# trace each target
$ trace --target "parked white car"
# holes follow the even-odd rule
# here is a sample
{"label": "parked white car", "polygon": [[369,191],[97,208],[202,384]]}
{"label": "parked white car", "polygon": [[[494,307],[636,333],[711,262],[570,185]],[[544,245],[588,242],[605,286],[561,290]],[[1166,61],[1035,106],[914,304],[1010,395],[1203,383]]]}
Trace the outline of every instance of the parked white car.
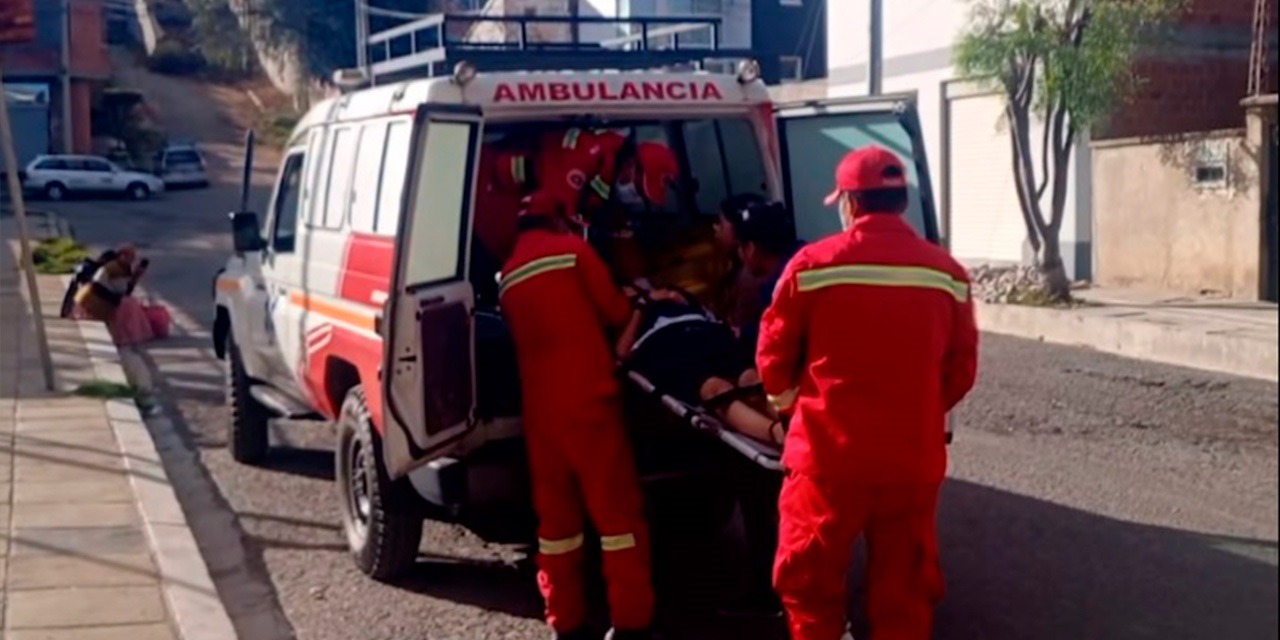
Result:
{"label": "parked white car", "polygon": [[62,200],[71,195],[123,195],[135,200],[144,200],[165,189],[163,180],[150,174],[126,170],[103,158],[95,156],[67,155],[43,155],[35,158],[26,168],[25,190],[41,195],[50,200]]}
{"label": "parked white car", "polygon": [[175,143],[156,153],[155,161],[156,173],[164,182],[168,186],[191,186],[204,187],[209,185],[209,179],[204,158],[192,143]]}

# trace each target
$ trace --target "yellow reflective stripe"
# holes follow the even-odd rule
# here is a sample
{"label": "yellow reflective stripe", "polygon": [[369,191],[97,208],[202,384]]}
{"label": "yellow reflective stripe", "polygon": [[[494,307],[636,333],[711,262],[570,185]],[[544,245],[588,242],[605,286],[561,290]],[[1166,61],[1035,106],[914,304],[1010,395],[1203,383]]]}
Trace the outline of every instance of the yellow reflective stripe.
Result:
{"label": "yellow reflective stripe", "polygon": [[526,181],[526,164],[524,156],[516,156],[511,159],[511,175],[516,182],[522,184]]}
{"label": "yellow reflective stripe", "polygon": [[572,128],[567,130],[562,141],[562,147],[566,149],[572,149],[576,148],[581,134],[581,130],[577,128]]}
{"label": "yellow reflective stripe", "polygon": [[590,181],[590,187],[602,198],[606,200],[610,197],[611,189],[609,185],[598,175]]}
{"label": "yellow reflective stripe", "polygon": [[499,296],[503,295],[509,288],[528,279],[544,273],[556,270],[572,268],[576,265],[576,254],[560,254],[536,259],[522,266],[503,276],[499,285]]}
{"label": "yellow reflective stripe", "polygon": [[624,534],[611,536],[601,536],[600,540],[602,550],[606,552],[611,552],[620,551],[636,547],[636,540],[633,534],[628,533]]}
{"label": "yellow reflective stripe", "polygon": [[579,534],[568,538],[551,540],[539,538],[539,552],[545,555],[563,555],[578,550],[583,546],[584,540],[583,534]]}
{"label": "yellow reflective stripe", "polygon": [[840,265],[802,271],[797,275],[798,287],[801,293],[839,285],[857,285],[928,288],[947,292],[961,302],[969,300],[969,285],[953,277],[946,272],[925,267],[886,265]]}
{"label": "yellow reflective stripe", "polygon": [[788,409],[795,401],[798,395],[798,388],[793,388],[777,395],[767,395],[768,402],[779,409]]}

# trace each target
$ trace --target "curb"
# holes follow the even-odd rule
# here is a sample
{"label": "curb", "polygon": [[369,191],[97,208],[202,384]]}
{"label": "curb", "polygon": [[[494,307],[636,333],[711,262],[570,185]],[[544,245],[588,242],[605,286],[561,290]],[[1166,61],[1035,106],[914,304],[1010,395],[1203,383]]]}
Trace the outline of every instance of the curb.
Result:
{"label": "curb", "polygon": [[[109,400],[106,404],[109,421],[122,451],[145,529],[159,570],[162,587],[179,640],[229,640],[238,636],[221,599],[167,474],[153,434],[137,408],[131,401]],[[76,323],[88,350],[95,374],[99,379],[122,384],[129,383],[118,353],[105,326],[94,322],[81,321]]]}
{"label": "curb", "polygon": [[978,325],[982,331],[1073,346],[1083,346],[1114,355],[1271,381],[1280,381],[1280,347],[1276,341],[1222,331],[1197,330],[1158,322],[1098,313],[1009,305],[977,303]]}

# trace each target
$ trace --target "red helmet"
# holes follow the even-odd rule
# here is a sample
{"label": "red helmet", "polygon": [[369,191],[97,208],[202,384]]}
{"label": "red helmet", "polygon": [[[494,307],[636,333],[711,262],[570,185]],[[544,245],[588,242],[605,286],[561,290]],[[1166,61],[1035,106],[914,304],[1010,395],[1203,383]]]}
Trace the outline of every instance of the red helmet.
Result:
{"label": "red helmet", "polygon": [[660,206],[666,203],[669,184],[679,176],[680,168],[677,156],[669,146],[655,142],[641,142],[636,145],[636,164],[644,179],[641,185],[645,197],[650,201]]}

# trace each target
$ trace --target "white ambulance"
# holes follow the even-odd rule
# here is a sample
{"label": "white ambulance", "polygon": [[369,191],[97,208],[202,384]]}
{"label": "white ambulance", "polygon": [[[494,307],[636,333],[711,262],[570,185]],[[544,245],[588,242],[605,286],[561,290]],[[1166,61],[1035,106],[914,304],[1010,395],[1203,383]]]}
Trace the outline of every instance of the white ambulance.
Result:
{"label": "white ambulance", "polygon": [[[811,240],[839,230],[836,212],[823,206],[838,158],[853,148],[874,142],[902,154],[910,173],[910,221],[923,236],[937,240],[935,209],[913,98],[901,95],[777,106],[750,64],[736,75],[648,72],[477,73],[463,63],[452,77],[418,80],[353,92],[317,105],[302,119],[287,143],[273,195],[264,214],[232,213],[236,252],[216,278],[215,347],[228,364],[229,448],[237,460],[252,464],[268,454],[268,421],[277,418],[317,418],[337,424],[336,476],[351,550],[363,572],[387,580],[415,562],[425,517],[460,522],[497,539],[533,540],[514,357],[491,289],[497,272],[493,255],[482,261],[475,231],[492,212],[473,206],[484,186],[479,158],[489,147],[568,127],[604,128],[668,145],[679,156],[682,173],[665,207],[634,218],[635,236],[660,249],[683,243],[678,256],[658,260],[671,270],[705,280],[725,258],[708,248],[719,205],[728,196],[749,192],[789,203],[800,239]],[[777,453],[723,429],[697,408],[642,401],[652,389],[639,384],[628,406],[639,465],[656,514],[667,508],[684,528],[700,523],[716,531],[731,517],[738,496],[731,465],[744,460],[777,470]],[[519,525],[487,530],[491,522]]]}

